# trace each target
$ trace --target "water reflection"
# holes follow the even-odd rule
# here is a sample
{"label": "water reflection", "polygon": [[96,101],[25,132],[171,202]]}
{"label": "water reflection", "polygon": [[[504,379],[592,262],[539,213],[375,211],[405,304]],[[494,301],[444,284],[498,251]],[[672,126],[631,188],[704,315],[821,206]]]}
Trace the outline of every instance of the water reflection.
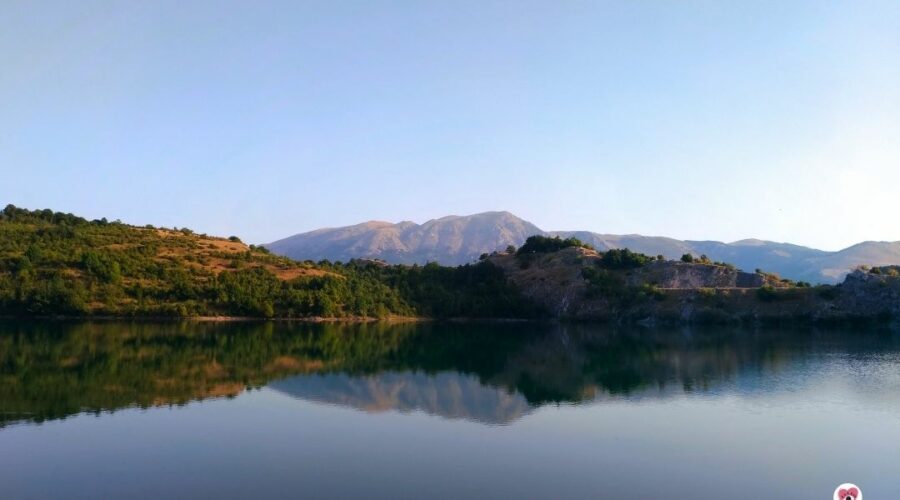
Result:
{"label": "water reflection", "polygon": [[507,424],[531,412],[533,408],[521,394],[499,387],[483,384],[477,377],[453,372],[441,372],[430,374],[419,372],[391,372],[354,376],[343,374],[332,374],[297,376],[273,382],[268,386],[289,396],[311,401],[345,406],[369,412],[398,411],[404,413],[417,411],[452,419],[465,419],[490,424]]}
{"label": "water reflection", "polygon": [[39,422],[85,412],[107,412],[123,408],[180,405],[193,400],[235,396],[250,388],[266,386],[293,397],[368,411],[423,412],[447,418],[458,418],[492,424],[507,424],[546,404],[582,404],[613,398],[660,398],[674,394],[789,390],[815,373],[801,367],[812,358],[823,356],[899,357],[900,339],[889,331],[689,330],[633,330],[579,325],[456,325],[412,324],[314,325],[290,323],[126,323],[0,322],[0,427],[17,422]]}

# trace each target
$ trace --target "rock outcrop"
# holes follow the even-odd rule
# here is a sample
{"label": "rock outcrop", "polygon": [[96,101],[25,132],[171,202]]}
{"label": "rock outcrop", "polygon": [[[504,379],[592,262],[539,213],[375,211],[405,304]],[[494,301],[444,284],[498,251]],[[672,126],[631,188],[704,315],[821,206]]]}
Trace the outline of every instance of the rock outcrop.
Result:
{"label": "rock outcrop", "polygon": [[847,275],[840,287],[841,292],[838,301],[841,309],[856,312],[861,316],[868,315],[900,317],[900,278],[895,274],[891,275],[886,272],[880,272],[881,269],[897,269],[895,267],[877,268],[873,272],[861,270],[857,270]]}
{"label": "rock outcrop", "polygon": [[818,322],[866,319],[877,320],[900,316],[900,270],[885,268],[850,273],[842,285],[812,287],[800,286],[771,274],[746,272],[724,265],[656,260],[631,269],[606,269],[601,254],[588,248],[571,247],[555,252],[524,255],[498,254],[489,257],[489,262],[503,269],[508,279],[524,295],[546,310],[553,318],[650,323],[734,322],[787,321]]}
{"label": "rock outcrop", "polygon": [[758,273],[749,273],[738,270],[732,267],[710,264],[677,262],[671,261],[654,261],[641,268],[636,269],[626,275],[626,283],[632,286],[639,286],[645,284],[650,284],[666,289],[726,288],[757,288],[768,284],[779,287],[785,286],[779,281]]}

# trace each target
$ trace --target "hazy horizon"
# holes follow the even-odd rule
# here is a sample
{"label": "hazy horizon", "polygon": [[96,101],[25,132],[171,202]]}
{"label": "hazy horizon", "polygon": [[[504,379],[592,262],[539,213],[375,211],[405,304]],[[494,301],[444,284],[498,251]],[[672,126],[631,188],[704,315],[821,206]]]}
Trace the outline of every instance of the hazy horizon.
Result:
{"label": "hazy horizon", "polygon": [[665,2],[455,2],[451,4],[372,2],[25,2],[0,5],[0,166],[0,202],[146,224],[183,227],[261,244],[317,228],[345,226],[371,220],[423,222],[448,215],[506,210],[546,230],[575,230],[729,242],[753,237],[835,251],[863,241],[900,241],[900,198],[895,195],[900,178],[900,3],[885,1],[860,2],[669,3]]}

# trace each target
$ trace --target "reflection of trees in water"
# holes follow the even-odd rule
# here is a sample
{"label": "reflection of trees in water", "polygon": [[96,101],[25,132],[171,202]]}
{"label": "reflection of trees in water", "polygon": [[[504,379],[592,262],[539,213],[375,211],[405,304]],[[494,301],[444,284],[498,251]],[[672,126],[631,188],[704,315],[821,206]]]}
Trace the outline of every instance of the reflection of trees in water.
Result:
{"label": "reflection of trees in water", "polygon": [[36,421],[62,417],[83,411],[96,412],[132,406],[145,407],[183,403],[202,398],[237,395],[246,388],[265,385],[270,380],[294,374],[331,370],[338,366],[353,371],[375,365],[385,352],[393,349],[410,328],[380,328],[374,325],[362,325],[352,329],[266,323],[75,323],[44,322],[38,323],[0,323],[0,422],[24,418]]}
{"label": "reflection of trees in water", "polygon": [[78,413],[185,403],[197,399],[237,395],[248,387],[256,387],[296,374],[332,374],[331,378],[294,379],[292,394],[363,409],[419,410],[444,416],[505,423],[527,412],[525,407],[558,402],[581,402],[607,395],[643,395],[687,391],[708,391],[743,374],[764,375],[780,370],[813,351],[861,352],[897,348],[892,336],[785,330],[626,330],[583,325],[471,325],[397,324],[317,325],[293,323],[123,323],[0,322],[0,424],[21,420],[40,421]]}

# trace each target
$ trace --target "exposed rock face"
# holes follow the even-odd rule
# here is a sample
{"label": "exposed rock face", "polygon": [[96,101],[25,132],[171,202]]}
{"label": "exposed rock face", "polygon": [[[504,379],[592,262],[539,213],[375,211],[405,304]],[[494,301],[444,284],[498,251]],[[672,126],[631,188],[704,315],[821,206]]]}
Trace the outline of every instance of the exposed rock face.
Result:
{"label": "exposed rock face", "polygon": [[558,318],[628,322],[659,323],[766,321],[836,321],[852,319],[881,319],[900,316],[900,276],[856,271],[850,274],[842,285],[822,288],[795,287],[769,275],[743,272],[726,266],[668,261],[654,261],[640,268],[625,270],[603,270],[612,285],[599,291],[583,276],[587,269],[602,269],[598,252],[582,248],[568,248],[557,252],[517,257],[505,254],[492,256],[489,261],[502,268],[510,281],[526,296]]}
{"label": "exposed rock face", "polygon": [[[622,308],[617,302],[616,297],[592,296],[589,290],[589,282],[583,277],[584,269],[600,267],[601,257],[596,251],[572,247],[555,252],[517,257],[513,255],[503,254],[492,256],[489,261],[502,268],[512,283],[527,297],[542,305],[555,317],[587,318],[609,318],[622,312]],[[699,289],[747,289],[767,285],[781,288],[784,284],[765,275],[746,273],[729,267],[718,265],[669,261],[654,261],[640,268],[613,272],[614,276],[622,282],[623,290],[649,285],[662,290],[685,291],[694,292]]]}
{"label": "exposed rock face", "polygon": [[629,285],[638,286],[645,284],[651,284],[661,288],[682,289],[709,288],[757,288],[767,284],[774,286],[782,285],[757,273],[748,273],[724,266],[703,264],[666,261],[654,261],[644,267],[634,270],[626,277],[626,281]]}
{"label": "exposed rock face", "polygon": [[841,294],[839,300],[841,307],[846,310],[875,315],[900,317],[900,278],[894,276],[880,275],[857,270],[847,275],[841,286]]}
{"label": "exposed rock face", "polygon": [[580,314],[585,304],[584,298],[587,290],[587,282],[582,275],[582,269],[594,265],[599,256],[596,252],[581,248],[568,248],[557,252],[542,254],[537,254],[526,259],[507,254],[492,256],[489,261],[502,268],[511,282],[527,297],[542,305],[556,317],[565,317]]}

